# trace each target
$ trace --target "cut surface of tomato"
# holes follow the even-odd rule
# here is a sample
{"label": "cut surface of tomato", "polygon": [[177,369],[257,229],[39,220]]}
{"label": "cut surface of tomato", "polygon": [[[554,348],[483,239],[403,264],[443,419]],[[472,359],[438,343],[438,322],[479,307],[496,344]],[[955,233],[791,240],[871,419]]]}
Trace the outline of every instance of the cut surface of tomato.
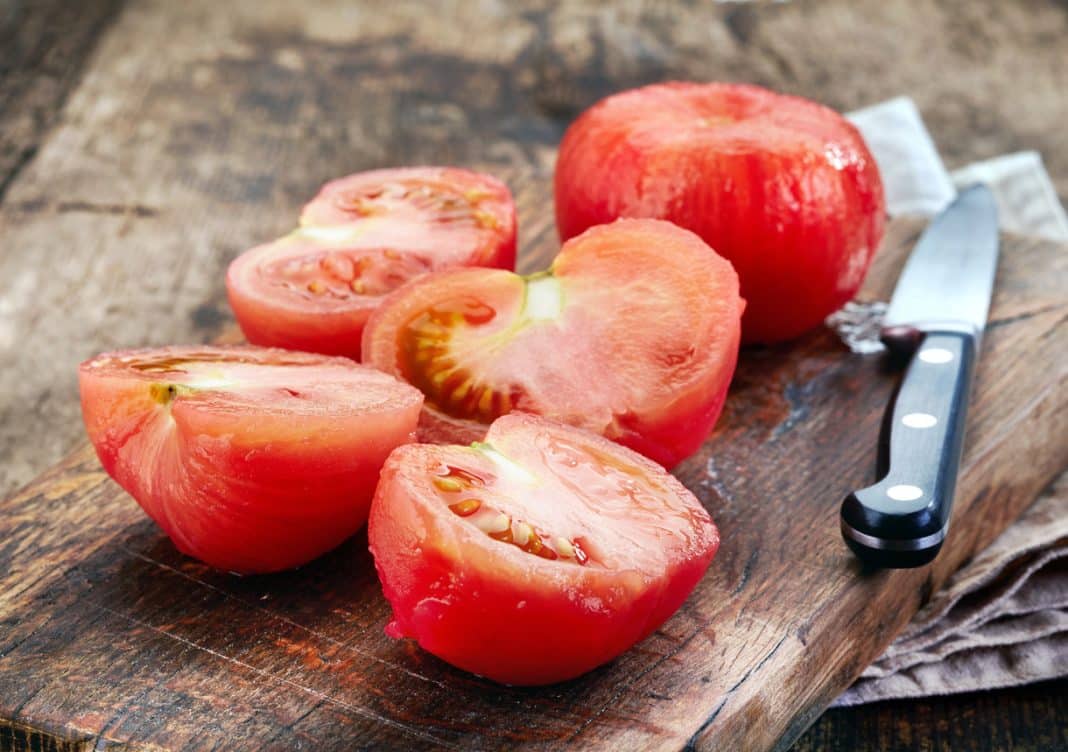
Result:
{"label": "cut surface of tomato", "polygon": [[670,467],[698,449],[719,416],[736,361],[743,307],[734,270],[693,233],[657,220],[623,220],[590,230],[565,244],[549,271],[527,276],[499,270],[463,269],[422,277],[391,295],[370,320],[364,334],[364,361],[419,387],[427,397],[420,436],[428,441],[470,441],[479,438],[493,419],[514,410],[540,414],[605,435]]}
{"label": "cut surface of tomato", "polygon": [[618,217],[656,217],[692,230],[735,266],[747,304],[743,325],[744,342],[772,342],[790,338],[816,326],[856,294],[882,238],[885,222],[884,193],[877,165],[857,129],[841,115],[817,103],[750,85],[676,82],[648,86],[610,96],[583,113],[567,130],[559,151],[554,180],[557,225],[563,240]]}
{"label": "cut surface of tomato", "polygon": [[470,446],[411,444],[396,449],[387,460],[371,511],[368,536],[376,567],[394,616],[386,631],[392,636],[414,638],[426,650],[456,666],[503,683],[525,685],[545,684],[570,679],[610,660],[652,632],[679,608],[706,570],[719,545],[718,533],[706,510],[681,483],[646,458],[594,434],[539,417],[514,412],[495,421],[482,442]]}
{"label": "cut surface of tomato", "polygon": [[413,438],[423,397],[411,386],[347,359],[255,347],[203,347],[189,346],[105,353],[83,363],[78,374],[86,430],[106,471],[140,504],[183,552],[218,568],[243,573],[276,571],[303,564],[341,543],[364,525],[381,466],[392,449]]}
{"label": "cut surface of tomato", "polygon": [[302,211],[299,228],[288,236],[245,252],[231,263],[227,276],[228,297],[243,331],[251,343],[359,358],[362,327],[383,296],[409,280],[426,273],[465,265],[514,269],[516,237],[515,210],[509,188],[491,176],[456,168],[421,167],[370,171],[329,182]]}

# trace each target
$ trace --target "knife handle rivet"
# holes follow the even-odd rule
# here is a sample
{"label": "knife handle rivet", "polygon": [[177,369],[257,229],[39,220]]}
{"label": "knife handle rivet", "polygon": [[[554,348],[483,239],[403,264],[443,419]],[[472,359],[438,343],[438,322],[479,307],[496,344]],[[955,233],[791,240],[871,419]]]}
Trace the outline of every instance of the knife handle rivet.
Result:
{"label": "knife handle rivet", "polygon": [[907,484],[901,484],[889,487],[886,492],[887,496],[896,501],[913,501],[924,495],[922,489],[916,486]]}
{"label": "knife handle rivet", "polygon": [[952,361],[954,356],[952,352],[944,348],[930,347],[921,350],[918,357],[924,362],[932,364],[943,364]]}
{"label": "knife handle rivet", "polygon": [[937,424],[937,418],[933,415],[926,413],[918,412],[906,414],[902,419],[902,423],[907,427],[918,429],[923,429],[932,427]]}

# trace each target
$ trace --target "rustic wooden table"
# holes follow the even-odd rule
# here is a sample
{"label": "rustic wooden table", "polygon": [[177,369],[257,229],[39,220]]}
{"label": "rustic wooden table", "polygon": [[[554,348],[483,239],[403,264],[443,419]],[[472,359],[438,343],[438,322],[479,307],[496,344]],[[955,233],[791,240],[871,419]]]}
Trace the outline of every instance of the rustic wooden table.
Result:
{"label": "rustic wooden table", "polygon": [[[1015,3],[933,2],[731,4],[626,1],[611,10],[599,3],[457,3],[446,11],[428,3],[321,4],[307,10],[268,0],[236,6],[111,0],[0,0],[0,395],[0,496],[13,490],[61,457],[80,437],[72,364],[107,347],[210,339],[231,321],[222,287],[222,267],[245,246],[286,229],[296,208],[324,177],[388,163],[450,162],[550,176],[556,142],[572,117],[600,96],[625,87],[668,78],[749,80],[849,109],[906,92],[916,99],[949,166],[1025,147],[1042,150],[1063,201],[1068,195],[1068,98],[1068,6],[1054,0]],[[1068,682],[1056,682],[1018,690],[827,712],[798,743],[795,749],[1064,749]],[[158,239],[152,220],[167,212],[185,217],[184,247]],[[218,204],[212,215],[196,214],[193,193]],[[4,229],[17,226],[18,245]],[[305,145],[294,160],[294,141]]]}

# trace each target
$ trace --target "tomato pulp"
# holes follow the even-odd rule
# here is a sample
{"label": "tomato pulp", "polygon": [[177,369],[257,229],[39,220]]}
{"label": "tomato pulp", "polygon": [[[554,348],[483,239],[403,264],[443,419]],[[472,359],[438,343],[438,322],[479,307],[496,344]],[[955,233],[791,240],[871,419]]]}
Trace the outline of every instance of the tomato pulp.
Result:
{"label": "tomato pulp", "polygon": [[422,439],[434,441],[470,441],[481,437],[492,420],[513,410],[540,414],[605,435],[669,467],[698,449],[721,411],[736,362],[743,305],[733,269],[693,233],[658,220],[625,220],[593,228],[566,243],[549,271],[527,276],[499,270],[465,269],[425,276],[394,292],[372,316],[364,333],[364,361],[419,387],[427,397],[421,428]]}
{"label": "tomato pulp", "polygon": [[555,208],[560,237],[567,239],[593,226],[621,217],[653,217],[668,220],[695,232],[736,267],[747,306],[743,323],[744,342],[772,342],[790,338],[816,326],[856,294],[882,238],[885,222],[884,190],[875,161],[856,128],[833,110],[801,98],[780,95],[759,87],[734,84],[667,83],[648,86],[611,96],[594,105],[569,127],[561,144],[555,172]]}
{"label": "tomato pulp", "polygon": [[420,274],[460,266],[486,266],[509,269],[515,265],[516,228],[514,203],[506,186],[491,176],[455,168],[422,167],[379,170],[361,173],[327,183],[302,212],[298,229],[285,237],[241,254],[230,266],[226,277],[229,300],[246,338],[253,344],[359,357],[362,329],[369,315],[387,293]]}
{"label": "tomato pulp", "polygon": [[372,508],[368,531],[370,547],[394,619],[386,629],[394,637],[414,637],[424,649],[459,667],[503,683],[523,685],[545,684],[570,679],[610,660],[653,631],[679,608],[706,570],[719,545],[718,533],[706,510],[680,482],[644,457],[594,434],[539,417],[516,413],[495,420],[483,442],[471,446],[411,444],[396,449],[386,462]]}
{"label": "tomato pulp", "polygon": [[416,389],[347,359],[253,347],[173,347],[102,354],[82,364],[78,375],[86,430],[106,471],[140,504],[182,551],[220,569],[249,573],[281,570],[305,563],[342,542],[364,525],[381,466],[391,450],[414,437],[422,398]]}

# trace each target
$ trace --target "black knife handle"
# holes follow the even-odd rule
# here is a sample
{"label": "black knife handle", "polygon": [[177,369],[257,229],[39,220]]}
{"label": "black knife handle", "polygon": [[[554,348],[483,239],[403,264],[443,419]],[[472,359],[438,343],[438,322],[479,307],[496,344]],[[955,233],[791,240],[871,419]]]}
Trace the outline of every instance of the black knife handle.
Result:
{"label": "black knife handle", "polygon": [[880,473],[884,477],[876,484],[848,495],[841,507],[841,530],[846,543],[863,562],[879,567],[906,568],[922,566],[932,561],[940,550],[948,528],[964,435],[966,408],[975,359],[975,336],[968,334],[948,331],[927,333],[913,355],[884,422],[880,438]]}

